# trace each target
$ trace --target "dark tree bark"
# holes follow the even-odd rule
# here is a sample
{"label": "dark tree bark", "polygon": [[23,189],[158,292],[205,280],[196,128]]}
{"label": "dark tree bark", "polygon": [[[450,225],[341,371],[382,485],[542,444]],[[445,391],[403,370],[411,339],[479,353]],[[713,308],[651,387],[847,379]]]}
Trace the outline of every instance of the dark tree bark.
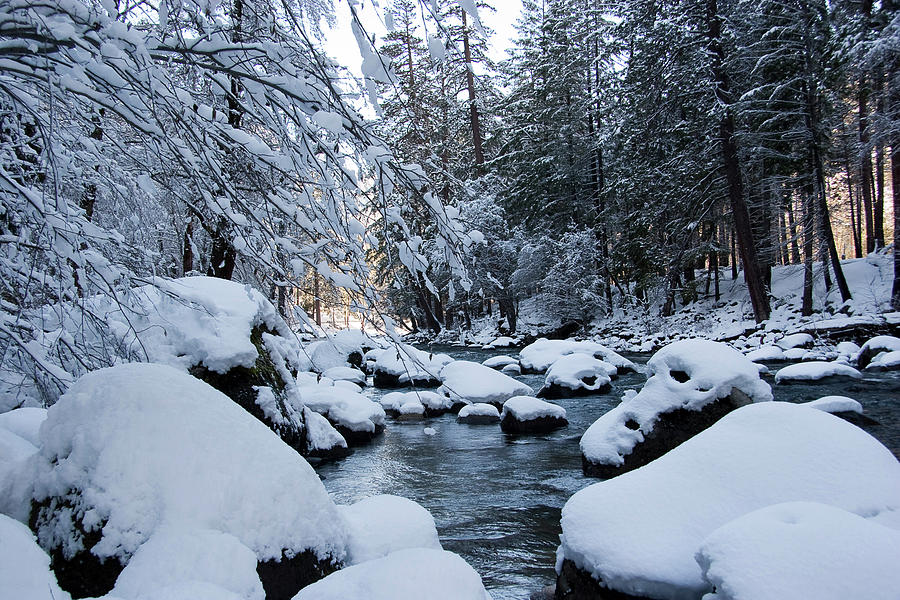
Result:
{"label": "dark tree bark", "polygon": [[725,53],[721,41],[721,22],[716,0],[706,0],[709,48],[712,58],[712,68],[715,79],[717,99],[725,106],[720,122],[719,132],[728,187],[728,194],[731,205],[737,238],[747,284],[756,321],[761,322],[769,318],[770,310],[768,295],[762,280],[756,247],[751,228],[749,212],[745,203],[743,185],[735,136],[735,126],[734,115],[731,108],[730,87],[729,79],[724,67]]}
{"label": "dark tree bark", "polygon": [[185,274],[193,270],[193,263],[194,259],[193,250],[193,235],[194,219],[193,215],[189,214],[187,223],[183,239],[182,268],[182,274]]}
{"label": "dark tree bark", "polygon": [[786,206],[791,243],[791,255],[793,264],[800,264],[801,260],[799,247],[798,234],[793,206],[793,193],[788,199]]}
{"label": "dark tree bark", "polygon": [[872,253],[875,247],[874,218],[872,198],[872,164],[869,127],[868,126],[868,83],[864,73],[860,78],[858,99],[859,105],[859,125],[860,157],[861,189],[865,214],[866,244],[866,253]]}
{"label": "dark tree bark", "polygon": [[813,276],[814,230],[814,194],[813,183],[811,179],[804,185],[805,191],[803,198],[803,237],[804,259],[803,257],[804,271],[803,292],[801,314],[809,317],[813,312]]}
{"label": "dark tree bark", "polygon": [[462,24],[465,66],[466,70],[466,78],[470,109],[470,122],[472,131],[474,156],[476,168],[476,172],[480,172],[484,161],[479,115],[476,100],[476,93],[474,83],[474,78],[469,40],[469,34],[465,10],[460,9],[462,14]]}

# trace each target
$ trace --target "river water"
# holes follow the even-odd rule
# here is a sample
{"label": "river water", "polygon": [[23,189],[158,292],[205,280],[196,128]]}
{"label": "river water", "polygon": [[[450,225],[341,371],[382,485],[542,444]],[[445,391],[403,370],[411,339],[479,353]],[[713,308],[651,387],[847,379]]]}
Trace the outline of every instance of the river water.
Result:
{"label": "river water", "polygon": [[[389,418],[384,435],[368,446],[357,448],[348,458],[316,468],[336,503],[352,503],[374,494],[393,494],[410,498],[427,508],[434,517],[443,548],[459,554],[478,571],[495,600],[527,600],[531,593],[555,581],[555,554],[559,541],[561,507],[573,493],[598,480],[583,477],[578,440],[592,422],[618,404],[624,389],[640,389],[645,377],[637,373],[619,377],[608,394],[553,401],[566,409],[570,426],[547,435],[511,435],[502,433],[498,425],[461,425],[452,414],[424,421],[399,421]],[[776,400],[802,402],[828,395],[847,395],[861,402],[867,416],[878,422],[864,427],[900,457],[900,372],[867,375],[860,382],[781,386],[773,386]],[[446,352],[457,359],[479,362],[504,352],[444,347],[430,349],[435,352]],[[539,390],[543,375],[527,375],[516,378]],[[374,399],[389,391],[370,388],[365,393]],[[636,363],[645,363],[650,355],[626,355]],[[426,436],[424,427],[432,427],[438,433]],[[773,374],[783,363],[770,365]]]}

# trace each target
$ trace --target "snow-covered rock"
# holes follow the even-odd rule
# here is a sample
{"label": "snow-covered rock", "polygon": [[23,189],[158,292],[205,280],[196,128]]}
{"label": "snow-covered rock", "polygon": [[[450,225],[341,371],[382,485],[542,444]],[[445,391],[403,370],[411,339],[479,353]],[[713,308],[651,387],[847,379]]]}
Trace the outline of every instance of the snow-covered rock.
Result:
{"label": "snow-covered rock", "polygon": [[882,353],[900,351],[900,338],[888,335],[884,335],[874,337],[865,342],[856,356],[856,360],[857,368],[862,369],[866,368],[873,358]]}
{"label": "snow-covered rock", "polygon": [[755,362],[766,361],[780,361],[787,360],[784,354],[784,350],[776,345],[765,345],[746,353],[746,357],[750,360]]}
{"label": "snow-covered rock", "polygon": [[[385,411],[396,416],[402,413],[401,408],[407,404],[416,403],[422,406],[421,416],[428,417],[436,417],[453,410],[455,404],[453,400],[442,394],[428,390],[414,390],[407,392],[391,392],[381,397],[380,402]],[[410,414],[410,408],[406,414]]]}
{"label": "snow-covered rock", "polygon": [[550,403],[531,396],[517,396],[505,401],[500,417],[501,429],[508,433],[541,433],[568,426],[565,409],[555,404]]}
{"label": "snow-covered rock", "polygon": [[366,382],[366,375],[358,369],[349,367],[337,366],[339,367],[332,367],[324,371],[323,376],[331,379],[336,382],[341,381],[346,381],[351,382],[360,386],[365,386]]}
{"label": "snow-covered rock", "polygon": [[4,413],[0,413],[0,429],[5,429],[13,433],[26,440],[35,446],[39,445],[39,430],[47,415],[47,410],[43,408],[31,407],[22,407]]}
{"label": "snow-covered rock", "polygon": [[695,598],[711,590],[694,558],[703,540],[719,527],[754,510],[777,503],[793,501],[824,502],[866,517],[900,509],[900,464],[890,451],[861,429],[827,413],[791,403],[765,402],[745,406],[723,417],[716,424],[642,468],[590,486],[573,495],[562,510],[562,544],[558,554],[559,589],[591,583],[629,594],[657,598]]}
{"label": "snow-covered rock", "polygon": [[506,366],[512,364],[518,365],[518,360],[512,357],[505,355],[501,355],[497,356],[491,357],[482,362],[483,365],[495,369],[501,369]]}
{"label": "snow-covered rock", "polygon": [[520,365],[517,363],[512,364],[508,364],[504,366],[500,369],[502,373],[511,376],[518,376],[522,374],[522,370]]}
{"label": "snow-covered rock", "polygon": [[301,569],[307,574],[344,560],[347,537],[334,505],[311,466],[256,419],[212,387],[172,367],[150,364],[130,364],[99,370],[82,376],[50,410],[40,432],[41,446],[34,493],[36,509],[32,516],[39,543],[52,554],[61,586],[79,595],[98,596],[110,590],[119,571],[110,564],[124,566],[143,543],[163,527],[211,529],[232,535],[255,553],[264,587],[281,586],[286,571]]}
{"label": "snow-covered rock", "polygon": [[863,413],[862,405],[857,401],[851,398],[843,396],[832,395],[819,398],[809,402],[803,403],[803,405],[833,414],[837,413],[850,412],[861,414]]}
{"label": "snow-covered rock", "polygon": [[859,371],[847,365],[836,362],[811,361],[787,366],[777,371],[774,379],[776,384],[781,384],[815,382],[828,378],[858,379],[862,377]]}
{"label": "snow-covered rock", "polygon": [[611,389],[611,377],[615,377],[617,373],[616,367],[585,354],[576,353],[563,356],[556,360],[547,370],[543,387],[538,392],[538,397],[553,398],[559,398],[606,393]]}
{"label": "snow-covered rock", "polygon": [[300,362],[298,369],[304,371],[314,371],[318,373],[323,373],[329,369],[339,367],[349,367],[362,368],[365,355],[373,350],[383,349],[386,345],[380,340],[375,339],[358,330],[344,329],[324,339],[318,340],[304,346],[300,354]]}
{"label": "snow-covered rock", "polygon": [[506,348],[514,345],[518,342],[514,338],[507,336],[501,336],[494,339],[489,343],[484,345],[482,349]]}
{"label": "snow-covered rock", "polygon": [[865,368],[866,371],[883,371],[900,369],[900,351],[893,351],[889,352],[883,352],[875,356]]}
{"label": "snow-covered rock", "polygon": [[398,550],[414,548],[442,549],[433,517],[426,509],[414,501],[394,495],[376,495],[347,506],[338,506],[339,513],[344,520],[349,534],[348,551],[348,564],[355,564],[383,557]]}
{"label": "snow-covered rock", "polygon": [[438,392],[454,400],[466,403],[489,403],[500,405],[511,397],[521,395],[528,395],[533,393],[531,387],[491,368],[474,362],[466,361],[455,361],[445,366],[441,373],[443,383]]}
{"label": "snow-covered rock", "polygon": [[737,407],[753,402],[764,402],[772,399],[771,387],[760,379],[757,366],[741,353],[726,344],[704,340],[682,340],[671,344],[657,352],[647,363],[651,376],[638,394],[602,416],[587,429],[580,442],[585,475],[608,478],[647,464],[708,427]]}
{"label": "snow-covered rock", "polygon": [[217,586],[234,594],[244,600],[265,600],[265,593],[256,570],[258,557],[234,536],[218,531],[162,528],[139,547],[117,579],[112,594],[127,600],[139,600],[151,593],[160,592],[173,585],[191,582],[200,582]]}
{"label": "snow-covered rock", "polygon": [[311,459],[330,459],[341,458],[350,453],[347,442],[344,438],[332,425],[326,417],[304,406],[303,413],[306,429],[307,448],[306,455]]}
{"label": "snow-covered rock", "polygon": [[847,341],[843,341],[838,343],[835,348],[836,352],[843,357],[850,359],[854,359],[855,364],[855,359],[861,348],[855,343]]}
{"label": "snow-covered rock", "polygon": [[619,373],[630,371],[637,371],[636,364],[597,342],[569,340],[551,340],[542,338],[521,349],[519,360],[523,373],[543,373],[562,356],[575,353],[586,354],[615,366]]}
{"label": "snow-covered rock", "polygon": [[806,598],[820,600],[845,600],[849,598],[864,598],[868,600],[895,600],[900,590],[900,532],[835,507],[813,502],[792,502],[770,506],[747,514],[716,529],[702,543],[696,557],[706,581],[715,588],[715,593],[704,596],[704,600],[782,600],[786,598]]}
{"label": "snow-covered rock", "polygon": [[500,422],[500,412],[494,405],[483,403],[468,404],[460,410],[457,416],[458,422],[468,424],[490,424]]}
{"label": "snow-covered rock", "polygon": [[353,598],[364,598],[368,600],[418,600],[425,598],[432,600],[490,600],[479,575],[458,555],[441,550],[416,548],[396,551],[384,557],[354,565],[338,571],[300,591],[292,600],[345,600]]}
{"label": "snow-covered rock", "polygon": [[350,445],[366,443],[384,431],[385,410],[380,405],[357,392],[334,386],[319,385],[300,388],[300,398],[304,406],[326,417]]}
{"label": "snow-covered rock", "polygon": [[814,342],[814,338],[809,333],[797,333],[787,335],[776,341],[774,344],[783,350],[788,350],[796,348],[808,348],[812,346]]}
{"label": "snow-covered rock", "polygon": [[33,483],[31,473],[31,458],[38,453],[38,448],[28,440],[0,426],[0,514],[4,514],[24,523],[28,522],[31,506],[32,487]]}
{"label": "snow-covered rock", "polygon": [[440,371],[454,359],[445,354],[434,354],[419,350],[411,346],[404,344],[381,351],[373,366],[374,386],[383,388],[400,387],[412,385],[419,387],[436,387],[441,384]]}
{"label": "snow-covered rock", "polygon": [[10,517],[0,514],[0,596],[9,600],[70,600],[70,595],[61,589],[50,567],[50,558],[37,543],[31,531],[26,526]]}
{"label": "snow-covered rock", "polygon": [[790,348],[792,349],[785,350],[783,354],[785,360],[793,361],[797,361],[802,360],[808,351],[803,348]]}

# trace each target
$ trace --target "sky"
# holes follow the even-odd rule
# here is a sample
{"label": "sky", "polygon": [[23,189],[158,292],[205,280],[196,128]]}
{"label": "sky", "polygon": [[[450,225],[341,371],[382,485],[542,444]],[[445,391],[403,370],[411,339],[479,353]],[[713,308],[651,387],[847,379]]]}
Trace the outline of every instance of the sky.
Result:
{"label": "sky", "polygon": [[[487,26],[495,31],[490,41],[490,57],[496,61],[506,58],[506,49],[510,47],[515,36],[514,26],[521,11],[521,0],[493,0],[492,5],[496,8],[496,12],[482,11],[479,16]],[[356,42],[350,30],[350,13],[348,0],[337,0],[335,10],[337,22],[335,28],[326,32],[325,47],[327,53],[359,75],[361,60]],[[380,39],[386,32],[383,23],[383,14],[377,13],[367,1],[359,15],[369,33],[375,33]]]}

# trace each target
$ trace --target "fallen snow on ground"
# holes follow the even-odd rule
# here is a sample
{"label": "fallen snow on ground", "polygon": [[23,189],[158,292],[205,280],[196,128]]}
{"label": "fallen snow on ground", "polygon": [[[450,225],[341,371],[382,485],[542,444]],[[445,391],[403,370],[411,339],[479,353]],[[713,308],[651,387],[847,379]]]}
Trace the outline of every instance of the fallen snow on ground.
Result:
{"label": "fallen snow on ground", "polygon": [[384,557],[354,565],[338,571],[300,591],[292,600],[345,600],[355,598],[370,600],[420,600],[425,597],[431,600],[490,600],[479,575],[458,555],[441,550],[416,548],[396,551]]}
{"label": "fallen snow on ground", "polygon": [[37,543],[31,531],[23,524],[5,515],[0,514],[0,596],[9,600],[69,600],[71,596],[58,586],[56,578],[50,568],[50,558]]}
{"label": "fallen snow on ground", "polygon": [[455,400],[461,400],[468,403],[502,403],[514,396],[532,394],[533,390],[526,384],[486,366],[468,361],[455,361],[444,367],[440,374],[443,384],[438,391]]}
{"label": "fallen snow on ground", "polygon": [[28,522],[30,512],[33,481],[31,463],[31,458],[38,453],[38,448],[28,440],[0,426],[0,513],[5,514],[24,523]]}
{"label": "fallen snow on ground", "polygon": [[900,589],[900,532],[835,507],[811,502],[793,502],[766,507],[747,514],[715,530],[702,543],[696,557],[709,584],[715,587],[716,593],[704,596],[704,600],[783,600],[787,598],[826,600],[844,600],[852,598],[871,600],[897,600]]}
{"label": "fallen snow on ground", "polygon": [[30,407],[24,407],[0,414],[0,429],[5,429],[28,441],[35,446],[39,445],[39,430],[47,415],[47,410],[42,408]]}
{"label": "fallen snow on ground", "polygon": [[509,415],[519,421],[529,421],[544,417],[559,418],[566,419],[566,410],[560,406],[542,400],[531,396],[516,396],[508,400],[503,404],[503,408],[501,414],[501,419]]}
{"label": "fallen snow on ground", "polygon": [[282,557],[282,551],[301,552],[309,548],[320,558],[345,556],[346,536],[334,505],[315,472],[308,463],[267,428],[223,394],[199,380],[168,366],[149,364],[129,364],[85,374],[50,410],[41,431],[40,465],[35,485],[36,501],[59,496],[72,503],[74,511],[59,511],[38,533],[44,547],[63,546],[77,552],[83,541],[76,534],[75,514],[90,528],[103,525],[103,539],[90,550],[100,558],[115,556],[126,560],[162,526],[214,529],[235,536],[262,560]]}
{"label": "fallen snow on ground", "polygon": [[711,590],[694,558],[703,540],[718,527],[754,510],[781,502],[806,501],[827,503],[866,517],[900,509],[900,464],[890,451],[861,429],[827,413],[791,403],[765,402],[744,406],[723,417],[715,425],[642,468],[590,486],[573,495],[562,510],[562,542],[557,561],[568,559],[612,588],[629,594],[659,598],[693,598]]}
{"label": "fallen snow on ground", "polygon": [[851,398],[843,396],[832,395],[819,398],[809,402],[803,403],[803,405],[830,413],[851,412],[862,414],[863,410],[862,405],[857,401]]}
{"label": "fallen snow on ground", "polygon": [[433,517],[426,509],[414,501],[394,495],[376,495],[347,506],[338,506],[339,513],[344,520],[349,534],[348,551],[348,564],[355,564],[383,557],[398,550],[416,548],[442,549]]}
{"label": "fallen snow on ground", "polygon": [[818,381],[825,378],[834,376],[860,379],[862,376],[859,371],[847,365],[836,362],[813,361],[786,366],[775,373],[775,383],[800,382]]}
{"label": "fallen snow on ground", "polygon": [[706,340],[683,340],[669,345],[656,353],[647,363],[651,376],[637,395],[604,414],[587,429],[579,444],[584,457],[596,464],[623,465],[625,456],[652,431],[661,414],[678,409],[700,410],[707,405],[730,394],[736,389],[747,395],[753,402],[764,402],[772,399],[771,387],[760,378],[757,366],[741,353],[725,344]]}

